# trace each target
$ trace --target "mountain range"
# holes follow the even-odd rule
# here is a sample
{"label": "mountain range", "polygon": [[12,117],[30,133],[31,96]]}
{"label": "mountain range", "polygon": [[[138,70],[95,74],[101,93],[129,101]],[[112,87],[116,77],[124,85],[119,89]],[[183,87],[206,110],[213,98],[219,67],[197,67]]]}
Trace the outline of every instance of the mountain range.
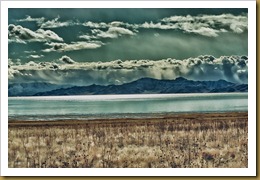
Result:
{"label": "mountain range", "polygon": [[212,81],[198,81],[188,80],[184,78],[180,77],[173,80],[160,80],[149,78],[142,78],[138,80],[120,85],[97,85],[95,84],[87,86],[78,86],[58,85],[47,83],[34,83],[12,84],[9,85],[8,90],[9,96],[48,96],[71,95],[90,95],[113,94],[156,94],[179,93],[206,93],[229,92],[248,92],[248,84],[237,84],[229,82],[224,80]]}

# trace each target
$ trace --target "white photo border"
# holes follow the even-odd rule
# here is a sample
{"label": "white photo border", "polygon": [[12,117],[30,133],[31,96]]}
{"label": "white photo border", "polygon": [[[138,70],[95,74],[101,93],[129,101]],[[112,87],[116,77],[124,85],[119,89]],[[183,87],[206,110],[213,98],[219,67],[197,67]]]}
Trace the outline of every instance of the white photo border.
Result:
{"label": "white photo border", "polygon": [[[204,1],[1,1],[1,112],[1,176],[256,176],[256,93],[256,1],[239,0],[235,1],[232,1],[208,1],[207,3]],[[249,61],[248,66],[249,69],[248,74],[248,102],[248,168],[179,168],[175,169],[163,168],[154,168],[150,169],[146,168],[93,168],[89,169],[81,168],[49,168],[45,169],[37,168],[8,168],[8,83],[8,29],[8,8],[248,8],[248,57]]]}

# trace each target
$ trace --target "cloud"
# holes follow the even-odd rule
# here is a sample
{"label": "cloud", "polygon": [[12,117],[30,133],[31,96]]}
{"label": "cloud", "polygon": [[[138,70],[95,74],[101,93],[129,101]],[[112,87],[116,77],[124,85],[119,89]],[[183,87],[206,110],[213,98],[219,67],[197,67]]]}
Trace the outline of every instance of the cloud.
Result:
{"label": "cloud", "polygon": [[[89,34],[80,35],[79,38],[84,39],[91,40],[91,39],[110,38],[117,38],[121,36],[130,36],[135,35],[135,32],[139,32],[134,28],[134,25],[133,25],[119,21],[113,21],[109,23],[100,22],[98,23],[89,21],[82,24],[91,28],[92,28],[91,33],[91,35]],[[106,31],[103,29],[107,29]],[[131,29],[128,29],[129,28]],[[132,29],[134,30],[131,30]]]}
{"label": "cloud", "polygon": [[27,28],[25,28],[19,25],[15,26],[17,25],[10,24],[8,27],[8,39],[9,43],[13,42],[20,43],[33,42],[37,42],[56,41],[63,41],[63,39],[57,35],[57,34],[52,31],[48,30],[39,29],[35,31],[33,31]]}
{"label": "cloud", "polygon": [[173,16],[165,18],[162,19],[163,22],[181,22],[194,21],[194,17],[190,16],[192,15],[189,15],[185,16]]}
{"label": "cloud", "polygon": [[158,23],[150,22],[151,23],[146,22],[145,23],[138,25],[134,25],[135,28],[139,28],[154,29],[162,29],[166,30],[169,29],[167,30],[172,29],[176,29],[179,27],[176,25],[171,23],[165,24],[160,23],[162,22]]}
{"label": "cloud", "polygon": [[122,27],[118,27],[116,26],[114,27],[108,27],[110,28],[106,31],[103,31],[99,29],[92,29],[91,31],[92,35],[87,34],[79,36],[79,38],[89,40],[104,38],[117,38],[123,36],[132,36],[136,34],[132,31],[128,29]]}
{"label": "cloud", "polygon": [[60,17],[58,16],[57,18],[50,20],[45,21],[45,18],[44,17],[36,18],[32,18],[32,17],[27,15],[26,18],[17,20],[17,22],[31,22],[35,21],[38,25],[39,27],[44,29],[49,28],[68,27],[67,26],[81,25],[80,24],[79,22],[71,21],[72,20],[68,21],[64,21],[64,22],[59,21]]}
{"label": "cloud", "polygon": [[108,62],[83,62],[85,63],[76,62],[68,56],[63,56],[55,62],[45,62],[37,63],[32,61],[22,65],[12,65],[9,69],[9,82],[27,82],[40,81],[63,84],[85,85],[96,84],[108,85],[109,84],[120,84],[133,81],[143,77],[147,77],[159,79],[174,79],[178,77],[182,77],[193,80],[217,80],[222,79],[237,83],[247,83],[248,79],[248,61],[247,56],[222,56],[218,58],[208,55],[191,58],[180,60],[170,58],[154,61],[156,60],[128,60],[126,61],[116,60]]}
{"label": "cloud", "polygon": [[237,16],[230,14],[223,14],[219,15],[207,15],[189,16],[191,15],[183,16],[173,16],[161,19],[163,23],[169,24],[169,23],[173,24],[183,31],[195,33],[206,36],[210,36],[214,37],[218,36],[218,33],[231,31],[235,33],[243,33],[248,27],[248,19],[247,14],[237,15]]}
{"label": "cloud", "polygon": [[102,38],[117,38],[121,36],[127,35],[130,36],[135,35],[135,33],[128,29],[120,27],[111,27],[106,31],[105,32],[97,29],[92,30],[92,33],[96,35],[97,37]]}
{"label": "cloud", "polygon": [[72,51],[86,49],[95,49],[99,48],[103,45],[105,45],[102,42],[98,41],[93,41],[87,42],[79,41],[77,42],[72,42],[71,44],[63,43],[58,43],[54,42],[48,43],[45,44],[49,46],[52,48],[41,50],[44,52],[50,52],[54,51],[61,52]]}
{"label": "cloud", "polygon": [[29,58],[38,59],[44,57],[44,55],[30,55],[26,57]]}
{"label": "cloud", "polygon": [[33,54],[31,53],[36,53],[36,51],[24,51],[24,53]]}
{"label": "cloud", "polygon": [[16,62],[14,62],[14,60],[10,58],[8,60],[8,67],[10,67],[14,65],[16,66],[21,65],[21,59],[16,59]]}
{"label": "cloud", "polygon": [[126,24],[124,22],[118,21],[114,21],[110,23],[110,26],[115,27],[124,26]]}
{"label": "cloud", "polygon": [[84,23],[81,25],[86,26],[92,28],[100,29],[103,28],[108,28],[109,26],[109,24],[102,22],[98,23],[89,21]]}
{"label": "cloud", "polygon": [[184,31],[185,32],[193,33],[203,35],[203,36],[214,37],[218,36],[218,33],[222,31],[207,27],[207,25],[200,23],[196,24],[188,23],[190,22],[174,23],[166,23],[168,24],[156,23],[156,24],[152,22],[148,23],[149,22],[146,22],[140,25],[136,25],[136,27],[150,29],[160,29],[165,30],[176,29],[180,29]]}
{"label": "cloud", "polygon": [[27,43],[23,40],[16,38],[11,38],[13,39],[8,39],[8,43],[14,43],[25,44]]}
{"label": "cloud", "polygon": [[[238,33],[242,33],[247,30],[248,24],[248,19],[247,14],[238,15],[227,14],[223,14],[219,15],[201,15],[193,16],[189,15],[185,16],[176,16],[166,17],[162,19],[157,22],[145,22],[141,24],[131,24],[119,21],[114,21],[109,23],[99,22],[100,23],[88,21],[82,24],[89,27],[93,29],[91,35],[83,35],[79,38],[88,39],[94,39],[98,37],[101,38],[116,38],[122,35],[135,35],[134,32],[138,32],[138,29],[142,28],[149,29],[175,30],[180,30],[187,33],[191,33],[198,34],[203,36],[212,37],[217,37],[221,33],[230,32]],[[109,29],[105,32],[104,29]]]}
{"label": "cloud", "polygon": [[13,60],[10,58],[8,58],[8,67],[12,66],[13,64],[14,66]]}
{"label": "cloud", "polygon": [[47,22],[42,22],[40,25],[41,28],[53,28],[64,27],[78,25],[79,23],[71,21],[60,22],[59,19],[60,18],[58,15],[58,17],[52,20],[46,21]]}
{"label": "cloud", "polygon": [[204,27],[200,27],[195,29],[191,28],[183,28],[186,32],[190,32],[198,34],[205,36],[212,37],[217,37],[219,32],[221,31],[213,29],[212,28]]}
{"label": "cloud", "polygon": [[77,63],[69,57],[67,56],[62,56],[59,60],[64,63],[67,64],[72,64]]}
{"label": "cloud", "polygon": [[40,24],[44,22],[45,18],[44,17],[36,18],[32,18],[32,17],[27,15],[26,18],[17,20],[17,22],[33,22],[34,21],[38,24]]}
{"label": "cloud", "polygon": [[84,23],[81,25],[96,29],[106,29],[112,27],[125,27],[129,26],[132,27],[132,25],[124,22],[118,21],[113,21],[109,23],[101,22],[95,22],[89,21]]}
{"label": "cloud", "polygon": [[86,34],[84,35],[80,35],[79,38],[82,39],[90,40],[93,39],[97,39],[99,38],[93,35],[90,35]]}
{"label": "cloud", "polygon": [[229,29],[236,33],[241,33],[248,29],[248,19],[247,14],[240,15],[236,16],[231,14],[222,14],[220,15],[214,15],[216,16],[210,15],[206,15],[199,17],[200,20],[204,20],[207,23],[211,25],[218,25],[224,27],[231,28]]}

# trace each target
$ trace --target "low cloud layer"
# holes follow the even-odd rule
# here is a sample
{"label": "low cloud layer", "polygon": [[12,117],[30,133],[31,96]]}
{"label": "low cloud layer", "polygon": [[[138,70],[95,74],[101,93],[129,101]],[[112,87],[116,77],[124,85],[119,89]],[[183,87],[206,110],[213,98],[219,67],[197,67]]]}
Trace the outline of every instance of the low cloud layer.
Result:
{"label": "low cloud layer", "polygon": [[96,84],[106,85],[111,84],[120,84],[133,81],[143,77],[147,77],[159,79],[174,79],[178,77],[182,77],[193,80],[216,80],[223,79],[231,82],[240,83],[248,83],[248,61],[247,56],[222,56],[218,58],[206,55],[204,56],[200,56],[196,58],[190,58],[182,60],[172,59],[171,58],[154,61],[155,60],[130,60],[124,61],[118,60],[107,62],[96,62],[80,63],[73,60],[69,56],[64,56],[57,60],[52,62],[43,62],[37,63],[33,61],[21,65],[9,59],[9,83],[20,82],[47,82],[59,84],[85,85]]}
{"label": "low cloud layer", "polygon": [[10,24],[8,27],[8,36],[9,42],[25,43],[28,42],[37,42],[56,41],[63,41],[63,39],[57,35],[57,34],[50,30],[47,30],[39,29],[35,31],[33,31],[27,28],[25,28],[19,25]]}

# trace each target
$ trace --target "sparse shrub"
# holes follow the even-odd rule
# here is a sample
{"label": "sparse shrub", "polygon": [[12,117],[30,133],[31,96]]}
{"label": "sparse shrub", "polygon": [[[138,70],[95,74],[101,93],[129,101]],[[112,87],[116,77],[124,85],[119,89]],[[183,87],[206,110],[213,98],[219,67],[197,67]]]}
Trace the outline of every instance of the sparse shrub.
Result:
{"label": "sparse shrub", "polygon": [[206,114],[174,115],[163,119],[157,118],[152,119],[136,120],[123,119],[109,120],[100,122],[95,120],[91,121],[72,122],[67,125],[62,124],[64,122],[46,126],[46,123],[38,124],[15,124],[9,123],[8,136],[8,159],[9,167],[20,168],[28,167],[33,168],[53,168],[57,167],[66,168],[90,168],[94,167],[105,168],[125,167],[136,168],[142,167],[153,168],[189,168],[212,167],[228,168],[235,167],[248,167],[248,123],[247,113],[233,113],[213,114],[208,113]]}

